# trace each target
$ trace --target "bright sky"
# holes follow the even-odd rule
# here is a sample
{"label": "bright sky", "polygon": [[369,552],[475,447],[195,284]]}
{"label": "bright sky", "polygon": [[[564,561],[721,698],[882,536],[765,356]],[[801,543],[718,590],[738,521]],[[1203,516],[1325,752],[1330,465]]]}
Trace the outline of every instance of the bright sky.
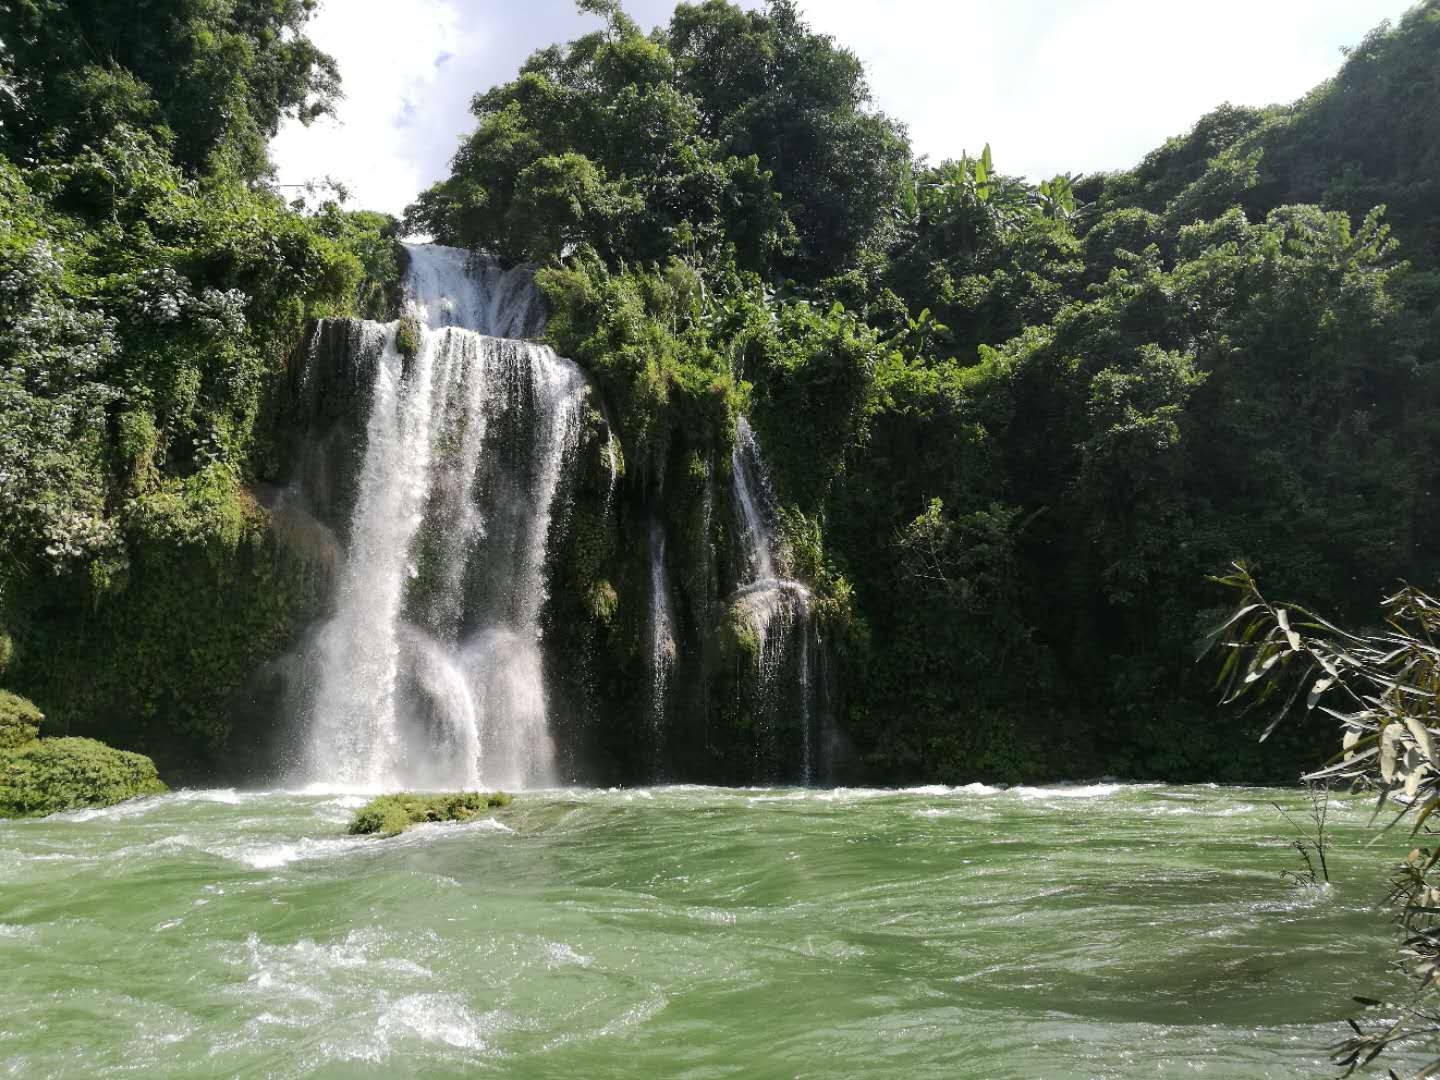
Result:
{"label": "bright sky", "polygon": [[[999,169],[1037,179],[1055,174],[1124,168],[1222,102],[1256,105],[1293,100],[1339,68],[1342,46],[1355,44],[1382,19],[1398,20],[1412,0],[921,0],[800,0],[813,28],[833,35],[865,60],[877,105],[907,125],[916,150],[938,160],[990,143]],[[445,174],[460,137],[474,126],[467,106],[472,94],[512,78],[530,51],[572,38],[599,24],[577,12],[571,0],[360,0],[322,0],[309,35],[339,61],[346,95],[337,119],[283,129],[272,147],[282,184],[332,176],[350,188],[353,207],[400,212],[418,192]],[[626,9],[645,28],[668,20],[674,0],[626,0]]]}

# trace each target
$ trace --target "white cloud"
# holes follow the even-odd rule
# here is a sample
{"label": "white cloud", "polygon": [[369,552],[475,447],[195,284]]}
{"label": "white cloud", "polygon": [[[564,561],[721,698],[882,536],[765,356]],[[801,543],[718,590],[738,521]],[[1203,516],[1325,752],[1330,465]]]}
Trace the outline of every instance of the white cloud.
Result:
{"label": "white cloud", "polygon": [[1203,114],[1222,102],[1255,105],[1292,101],[1339,69],[1342,46],[1354,44],[1380,20],[1401,16],[1412,0],[1213,0],[1201,5],[1164,0],[899,0],[882,6],[869,0],[802,0],[812,23],[855,50],[866,63],[879,106],[908,125],[916,150],[936,159],[976,151],[988,141],[1002,170],[1034,177],[1128,167],[1168,137],[1185,131]]}
{"label": "white cloud", "polygon": [[450,0],[407,0],[405,18],[397,18],[395,4],[386,0],[327,0],[309,26],[308,35],[339,62],[344,93],[335,117],[324,117],[308,127],[288,122],[271,145],[280,184],[299,184],[332,176],[350,188],[354,205],[399,212],[432,179],[418,150],[439,134],[433,129],[438,120],[452,146],[457,133],[455,116],[440,114],[435,105],[446,97],[452,58],[472,52],[476,44]]}
{"label": "white cloud", "polygon": [[[1383,18],[1398,18],[1410,0],[1214,0],[1204,5],[1157,0],[800,0],[814,28],[832,34],[866,60],[878,105],[908,126],[917,151],[938,159],[990,143],[1002,170],[1038,178],[1058,172],[1123,168],[1224,100],[1251,105],[1293,100],[1339,68],[1341,46],[1354,43]],[[566,0],[407,0],[403,14],[383,0],[326,0],[308,32],[339,61],[346,94],[338,120],[285,128],[272,146],[282,183],[334,176],[351,188],[355,205],[398,212],[417,192],[443,176],[460,138],[473,127],[467,104],[474,93],[511,78],[531,50],[571,38],[596,24]],[[628,0],[627,9],[644,27],[667,20],[673,0]]]}

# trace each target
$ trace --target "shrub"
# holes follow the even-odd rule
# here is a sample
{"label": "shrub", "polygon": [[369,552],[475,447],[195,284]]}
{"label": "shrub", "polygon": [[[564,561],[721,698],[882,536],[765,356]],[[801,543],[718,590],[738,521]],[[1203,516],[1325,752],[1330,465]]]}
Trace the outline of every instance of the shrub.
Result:
{"label": "shrub", "polygon": [[422,340],[422,332],[420,324],[414,317],[406,316],[400,320],[396,332],[396,348],[400,355],[409,361],[416,358],[420,351]]}
{"label": "shrub", "polygon": [[461,793],[421,795],[413,794],[397,794],[378,797],[357,810],[349,826],[350,834],[392,836],[405,831],[410,825],[424,822],[465,821],[488,809],[509,806],[512,800],[507,793]]}
{"label": "shrub", "polygon": [[0,751],[0,816],[36,816],[80,808],[108,806],[134,797],[163,793],[168,789],[160,780],[153,762],[143,755],[117,750],[85,737],[33,740],[17,748]]}
{"label": "shrub", "polygon": [[38,736],[39,726],[43,720],[43,715],[37,707],[27,699],[7,691],[0,690],[0,750],[8,750],[34,741]]}

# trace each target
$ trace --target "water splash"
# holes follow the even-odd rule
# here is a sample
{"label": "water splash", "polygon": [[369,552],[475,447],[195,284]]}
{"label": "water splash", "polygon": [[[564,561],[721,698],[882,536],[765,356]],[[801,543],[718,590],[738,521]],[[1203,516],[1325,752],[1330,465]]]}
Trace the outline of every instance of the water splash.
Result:
{"label": "water splash", "polygon": [[384,788],[404,785],[526,787],[554,783],[554,747],[548,729],[540,638],[546,544],[562,478],[578,447],[587,385],[578,367],[542,346],[515,338],[540,332],[544,314],[529,274],[475,261],[465,252],[431,244],[410,247],[408,313],[424,325],[414,357],[401,356],[396,327],[365,323],[365,334],[382,336],[358,489],[333,618],[319,633],[317,687],[311,707],[307,770],[312,781]]}

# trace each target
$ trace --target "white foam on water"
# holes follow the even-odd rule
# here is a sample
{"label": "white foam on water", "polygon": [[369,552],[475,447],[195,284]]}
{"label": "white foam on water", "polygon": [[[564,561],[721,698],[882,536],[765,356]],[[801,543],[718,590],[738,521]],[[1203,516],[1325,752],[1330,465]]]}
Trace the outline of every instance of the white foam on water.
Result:
{"label": "white foam on water", "polygon": [[668,999],[662,996],[657,996],[637,1004],[618,1017],[603,1026],[596,1034],[601,1037],[607,1037],[619,1034],[629,1028],[648,1021],[664,1010],[668,1004]]}
{"label": "white foam on water", "polygon": [[364,837],[344,837],[340,838],[304,838],[280,843],[219,844],[205,847],[206,852],[258,869],[275,869],[302,861],[331,858],[345,855],[374,844],[373,839]]}
{"label": "white foam on water", "polygon": [[361,806],[372,797],[401,790],[396,786],[362,783],[318,781],[295,787],[289,787],[277,790],[274,794],[302,796],[331,796],[336,798],[337,804],[343,800],[350,800],[346,805]]}
{"label": "white foam on water", "polygon": [[1211,818],[1246,816],[1256,812],[1257,807],[1248,803],[1239,803],[1220,807],[1208,806],[1184,805],[1179,806],[1159,804],[1140,808],[1140,812],[1152,814],[1172,816],[1195,816]]}
{"label": "white foam on water", "polygon": [[755,804],[784,802],[805,801],[813,797],[810,792],[803,791],[797,791],[786,794],[764,795],[749,796],[746,803]]}
{"label": "white foam on water", "polygon": [[433,973],[423,966],[405,957],[375,955],[392,943],[388,934],[376,928],[350,930],[342,939],[326,943],[307,938],[288,944],[265,943],[257,933],[251,932],[244,941],[245,963],[251,970],[247,981],[263,989],[274,990],[304,999],[325,1002],[331,999],[314,985],[315,981],[332,973],[368,968],[393,975],[411,977],[430,977]]}
{"label": "white foam on water", "polygon": [[487,1050],[487,1026],[483,1018],[476,1015],[469,1009],[461,995],[450,993],[423,993],[405,996],[385,1008],[378,1020],[377,1033],[382,1042],[388,1044],[394,1037],[409,1035],[430,1042],[438,1042],[456,1048],[478,1051]]}
{"label": "white foam on water", "polygon": [[95,821],[111,821],[141,816],[163,805],[167,801],[176,801],[177,795],[160,796],[156,795],[132,799],[106,807],[85,808],[53,814],[41,820],[50,821],[84,822]]}
{"label": "white foam on water", "polygon": [[1005,792],[1006,788],[975,782],[959,786],[928,785],[898,789],[898,794],[936,796],[981,795],[996,795]]}
{"label": "white foam on water", "polygon": [[238,805],[246,801],[264,796],[264,792],[248,792],[242,793],[233,788],[220,788],[218,789],[182,789],[171,794],[165,801],[182,803],[199,802],[208,802],[229,805]]}
{"label": "white foam on water", "polygon": [[[402,844],[437,837],[476,832],[491,832],[505,834],[514,834],[516,830],[495,818],[491,817],[461,822],[426,822],[417,824],[408,829],[397,839]],[[391,839],[390,844],[397,842]]]}
{"label": "white foam on water", "polygon": [[814,798],[826,802],[849,801],[859,801],[887,797],[893,797],[899,793],[898,789],[862,788],[854,788],[841,787],[832,789],[816,792]]}
{"label": "white foam on water", "polygon": [[185,851],[204,850],[202,845],[192,836],[186,833],[176,833],[143,843],[132,844],[123,846],[110,852],[97,852],[93,857],[98,861],[125,866],[147,857],[161,855],[171,855]]}
{"label": "white foam on water", "polygon": [[1138,784],[1100,783],[1096,784],[1057,785],[1053,786],[1017,786],[1008,790],[1023,799],[1029,800],[1046,799],[1078,799],[1105,798],[1126,790],[1140,791],[1156,788],[1159,784]]}
{"label": "white foam on water", "polygon": [[545,951],[547,966],[552,967],[572,966],[587,967],[593,963],[593,958],[580,953],[567,943],[561,942],[548,942]]}

